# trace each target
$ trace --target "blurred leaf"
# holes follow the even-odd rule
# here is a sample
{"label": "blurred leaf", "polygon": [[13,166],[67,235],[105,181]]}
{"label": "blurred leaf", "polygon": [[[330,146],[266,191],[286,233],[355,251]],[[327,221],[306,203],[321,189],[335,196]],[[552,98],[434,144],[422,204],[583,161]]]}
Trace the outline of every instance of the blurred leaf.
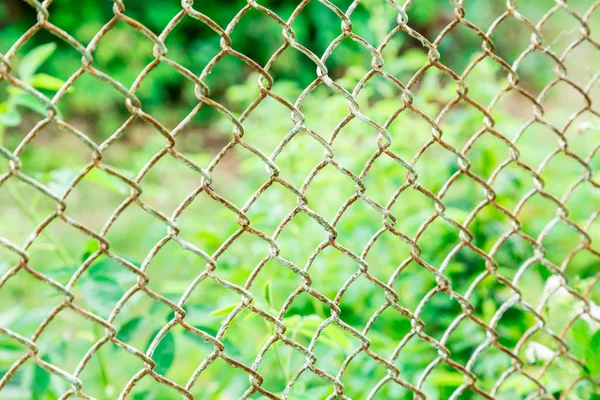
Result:
{"label": "blurred leaf", "polygon": [[[32,77],[32,78],[29,82],[32,86],[36,88],[57,91],[64,85],[65,81],[62,80],[44,73],[38,73]],[[70,87],[69,90],[73,90]]]}
{"label": "blurred leaf", "polygon": [[85,279],[84,279],[81,285],[81,291],[83,298],[86,303],[92,310],[101,314],[106,317],[112,312],[115,305],[120,299],[123,293],[123,291],[117,281],[110,277],[101,275],[95,276],[91,275]]}
{"label": "blurred leaf", "polygon": [[[118,284],[123,283],[132,283],[136,276],[128,269],[112,258],[102,255],[93,263],[89,270],[89,276],[93,279],[99,279],[106,278],[114,281]],[[126,260],[135,265],[135,266],[139,268],[139,263],[131,260]]]}
{"label": "blurred leaf", "polygon": [[52,54],[56,48],[56,43],[50,43],[43,45],[39,46],[33,49],[27,54],[24,56],[19,65],[18,71],[19,75],[23,80],[28,81],[38,69]]}
{"label": "blurred leaf", "polygon": [[337,326],[331,325],[323,331],[323,334],[329,337],[331,340],[345,348],[348,349],[352,348],[352,344],[345,334],[343,330]]}
{"label": "blurred leaf", "polygon": [[134,394],[133,396],[133,400],[153,400],[157,398],[157,394],[152,392],[149,390],[144,390],[142,391]]}
{"label": "blurred leaf", "polygon": [[[194,325],[195,328],[200,330],[212,336],[216,336],[218,332],[218,330],[213,328],[201,325]],[[191,332],[187,330],[183,330],[183,336],[185,336],[194,341],[202,343],[206,343],[204,339]]]}
{"label": "blurred leaf", "polygon": [[21,116],[16,107],[12,104],[7,101],[0,103],[0,124],[10,127],[18,126],[21,122]]}
{"label": "blurred leaf", "polygon": [[[340,349],[340,345],[336,341],[327,336],[329,335],[321,334],[318,340],[320,343],[325,344],[336,349]],[[297,330],[297,333],[311,340],[313,339],[314,333],[313,331],[306,329],[301,328]]]}
{"label": "blurred leaf", "polygon": [[[174,360],[175,354],[175,343],[174,336],[170,330],[162,339],[156,348],[151,358],[156,362],[156,366],[154,369],[154,371],[164,376],[170,368]],[[147,347],[149,347],[154,339],[158,334],[160,330],[156,330],[150,337]]]}
{"label": "blurred leaf", "polygon": [[83,254],[82,253],[81,261],[84,262],[88,259],[88,257],[94,253],[99,250],[99,246],[96,240],[89,240],[86,244],[85,250]]}
{"label": "blurred leaf", "polygon": [[592,376],[600,376],[600,329],[592,336],[585,354],[586,362],[585,364]]}
{"label": "blurred leaf", "polygon": [[525,395],[536,389],[536,384],[528,378],[522,375],[513,374],[513,375],[509,377],[504,385],[504,390],[509,391],[513,390],[519,395]]}
{"label": "blurred leaf", "polygon": [[271,306],[271,302],[272,294],[271,288],[270,281],[267,281],[265,284],[263,292],[264,293],[264,297],[266,302],[269,307]]}
{"label": "blurred leaf", "polygon": [[224,307],[220,309],[218,309],[210,313],[210,316],[222,316],[227,315],[232,311],[238,306],[238,303],[235,303]]}
{"label": "blurred leaf", "polygon": [[34,96],[30,94],[22,92],[18,95],[11,97],[15,104],[20,105],[37,113],[42,115],[46,115],[46,106],[39,100]]}
{"label": "blurred leaf", "polygon": [[571,330],[572,337],[571,350],[575,356],[580,357],[584,356],[591,338],[592,334],[591,330],[587,322],[580,318],[575,321]]}
{"label": "blurred leaf", "polygon": [[[46,394],[48,390],[51,378],[51,376],[49,372],[43,368],[36,364],[34,368],[34,373],[33,377],[31,394],[33,399],[42,399]],[[44,361],[49,363],[50,361],[49,356],[45,355],[40,358]]]}
{"label": "blurred leaf", "polygon": [[443,371],[435,371],[430,375],[429,382],[434,384],[437,386],[452,387],[459,386],[465,383],[465,378],[462,374],[457,372]]}
{"label": "blurred leaf", "polygon": [[142,317],[137,317],[130,320],[124,324],[118,332],[117,337],[120,340],[124,342],[129,342],[135,335],[145,323],[147,321]]}
{"label": "blurred leaf", "polygon": [[45,274],[53,279],[61,281],[65,279],[69,279],[77,270],[79,266],[68,266],[66,267],[65,267],[53,269],[48,270]]}
{"label": "blurred leaf", "polygon": [[56,193],[62,193],[69,185],[78,174],[79,172],[77,168],[67,167],[62,168],[54,169],[38,177],[42,181],[48,185],[48,187]]}
{"label": "blurred leaf", "polygon": [[125,194],[129,191],[129,186],[119,179],[103,171],[98,168],[94,168],[86,174],[85,179],[101,186],[114,192],[121,194]]}

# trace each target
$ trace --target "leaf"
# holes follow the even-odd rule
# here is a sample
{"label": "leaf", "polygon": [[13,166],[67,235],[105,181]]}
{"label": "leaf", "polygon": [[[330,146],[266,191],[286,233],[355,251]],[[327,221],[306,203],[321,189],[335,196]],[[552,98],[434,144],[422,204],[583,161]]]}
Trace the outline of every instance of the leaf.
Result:
{"label": "leaf", "polygon": [[118,282],[111,277],[99,275],[101,276],[91,276],[83,280],[81,287],[81,292],[84,300],[89,307],[94,311],[104,316],[108,316],[112,312],[114,307],[121,297],[122,297],[123,291]]}
{"label": "leaf", "polygon": [[347,349],[352,349],[352,344],[348,338],[347,338],[342,329],[333,325],[331,325],[325,329],[322,334],[321,337],[324,335],[328,336],[332,341],[343,347]]}
{"label": "leaf", "polygon": [[572,336],[571,347],[571,352],[579,358],[582,358],[585,354],[592,335],[591,329],[586,321],[580,318],[576,320],[572,327],[571,332]]}
{"label": "leaf", "polygon": [[152,393],[151,391],[146,389],[133,395],[133,400],[152,400],[156,399],[156,393]]}
{"label": "leaf", "polygon": [[[171,366],[174,360],[175,354],[175,342],[173,334],[169,331],[162,339],[156,348],[151,358],[156,362],[156,365],[154,371],[161,375],[165,375]],[[161,331],[157,329],[151,336],[147,347],[149,347],[156,336]]]}
{"label": "leaf", "polygon": [[445,371],[435,371],[430,375],[429,382],[437,386],[448,387],[452,387],[459,386],[465,383],[465,377],[461,373]]}
{"label": "leaf", "polygon": [[30,94],[22,92],[12,97],[12,100],[15,104],[20,105],[42,115],[46,115],[46,106],[39,100],[34,96]]}
{"label": "leaf", "polygon": [[586,363],[585,364],[589,371],[592,376],[600,376],[600,329],[592,336],[585,354]]}
{"label": "leaf", "polygon": [[[49,90],[53,91],[57,91],[61,89],[65,82],[60,79],[44,73],[39,73],[34,75],[29,82],[31,86],[36,88]],[[71,88],[68,89],[71,90]]]}
{"label": "leaf", "polygon": [[[117,261],[112,258],[101,255],[92,265],[89,271],[89,276],[95,279],[100,279],[104,278],[115,281],[118,283],[130,283],[137,278],[131,271]],[[131,260],[126,260],[128,261],[139,268],[139,264]]]}
{"label": "leaf", "polygon": [[269,307],[271,306],[271,302],[272,294],[271,288],[270,281],[267,281],[265,284],[263,292],[264,293],[264,297],[266,302]]}
{"label": "leaf", "polygon": [[238,303],[235,303],[224,307],[220,309],[218,309],[210,313],[210,316],[222,316],[227,315],[232,311],[238,306]]}
{"label": "leaf", "polygon": [[28,54],[24,56],[20,63],[18,70],[19,75],[23,80],[28,81],[34,74],[38,69],[52,54],[56,48],[56,43],[49,43],[44,45],[39,46],[31,50]]}
{"label": "leaf", "polygon": [[14,105],[7,102],[0,103],[0,124],[6,126],[11,127],[18,126],[21,121],[21,116],[18,110]]}
{"label": "leaf", "polygon": [[[32,399],[42,399],[46,394],[48,390],[50,384],[51,376],[49,372],[43,368],[36,364],[34,368],[34,373],[33,377],[31,395],[32,393]],[[49,363],[50,361],[49,357],[46,355],[41,357],[42,360]]]}
{"label": "leaf", "polygon": [[[182,335],[194,341],[205,344],[206,342],[204,339],[191,332],[187,330],[184,330]],[[213,328],[201,325],[194,325],[195,328],[200,330],[214,337],[217,335],[218,331],[217,329],[213,329]]]}
{"label": "leaf", "polygon": [[[121,194],[127,194],[130,187],[118,178],[115,177],[97,168],[94,168],[88,172],[85,177],[86,181],[92,182],[112,191]],[[118,171],[121,172],[125,172],[125,176],[128,173],[124,171]]]}
{"label": "leaf", "polygon": [[146,320],[141,317],[137,317],[130,320],[123,325],[117,334],[117,338],[122,341],[127,343],[131,340],[144,324]]}

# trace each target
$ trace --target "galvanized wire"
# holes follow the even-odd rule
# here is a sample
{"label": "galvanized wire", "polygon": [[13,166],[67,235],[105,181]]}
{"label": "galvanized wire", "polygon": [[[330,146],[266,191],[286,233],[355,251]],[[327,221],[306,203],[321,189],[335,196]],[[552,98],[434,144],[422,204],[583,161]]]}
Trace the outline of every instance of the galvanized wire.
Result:
{"label": "galvanized wire", "polygon": [[[536,386],[527,398],[555,398],[541,380],[545,372],[559,358],[572,360],[583,372],[560,397],[565,399],[580,380],[588,380],[597,391],[599,382],[586,374],[583,361],[572,354],[565,339],[568,330],[580,317],[600,321],[591,313],[590,296],[600,272],[584,291],[574,289],[564,270],[579,252],[587,251],[600,261],[600,251],[592,246],[589,228],[600,216],[598,204],[586,225],[579,225],[570,219],[566,203],[577,187],[585,183],[600,189],[600,182],[590,162],[599,151],[600,142],[583,159],[571,150],[565,132],[583,112],[598,115],[589,93],[600,77],[600,70],[582,87],[569,76],[565,62],[576,48],[586,43],[600,50],[600,44],[591,38],[590,16],[600,5],[600,1],[590,1],[585,13],[577,13],[565,1],[559,0],[536,22],[521,14],[515,0],[507,0],[504,10],[485,32],[470,21],[460,0],[451,1],[455,12],[433,42],[411,26],[407,11],[420,2],[408,0],[402,5],[386,0],[387,12],[396,16],[396,24],[381,43],[372,44],[353,31],[352,16],[361,0],[354,0],[345,12],[329,0],[317,0],[338,16],[342,31],[319,56],[297,41],[292,25],[311,0],[301,0],[287,21],[255,0],[250,0],[224,28],[196,8],[193,0],[182,0],[181,9],[158,35],[128,15],[124,2],[114,0],[113,15],[86,46],[50,21],[51,1],[26,0],[37,11],[37,21],[0,59],[0,80],[34,96],[46,106],[47,115],[33,127],[14,151],[0,146],[0,155],[9,161],[10,169],[0,176],[0,186],[9,180],[19,180],[54,201],[57,209],[42,221],[23,244],[0,237],[0,244],[20,260],[0,278],[0,289],[21,270],[63,294],[65,299],[51,311],[30,338],[0,325],[0,333],[23,345],[26,351],[0,379],[0,391],[28,360],[70,384],[70,389],[60,397],[90,398],[81,375],[100,348],[111,343],[136,356],[144,365],[120,391],[119,398],[125,398],[146,375],[193,400],[192,388],[209,365],[219,359],[247,374],[250,382],[243,398],[259,394],[268,398],[287,398],[298,379],[309,371],[331,383],[331,398],[348,399],[342,379],[349,364],[362,353],[384,367],[388,374],[373,387],[368,398],[375,398],[385,385],[399,385],[414,394],[414,399],[425,399],[424,385],[435,367],[442,363],[465,377],[450,398],[457,399],[468,391],[493,400],[511,376],[522,375]],[[109,138],[100,144],[62,118],[57,107],[70,88],[86,73],[121,93],[130,116]],[[22,171],[21,155],[42,129],[52,124],[83,142],[92,152],[91,160],[60,194]],[[12,61],[15,55],[38,31],[47,31],[82,54],[81,66],[51,99],[13,74]],[[28,249],[54,220],[61,220],[97,242],[99,249],[88,256],[65,285],[30,267]],[[59,314],[68,308],[104,330],[104,335],[88,350],[74,371],[65,371],[40,356],[37,340]],[[154,42],[153,57],[129,88],[94,66],[94,53],[99,43],[118,22],[126,24]],[[173,69],[194,85],[197,105],[172,131],[146,112],[136,93],[144,84],[152,71],[161,64]],[[124,294],[106,320],[74,303],[73,287],[94,262],[106,255],[137,276],[137,283]],[[102,170],[132,188],[128,197],[116,208],[98,233],[70,216],[66,200],[80,182],[94,169]],[[178,218],[202,192],[236,214],[239,227],[212,255],[179,237]],[[168,216],[142,200],[143,178],[163,157],[171,157],[197,173],[201,184]],[[240,209],[211,186],[215,168],[227,154],[242,146],[263,162],[270,177]],[[137,207],[166,225],[168,232],[153,248],[139,267],[113,251],[106,235],[129,207]],[[175,303],[149,287],[147,269],[157,253],[171,241],[203,260],[207,265]],[[174,149],[178,136],[204,106],[218,112],[233,123],[232,139],[204,168]],[[259,96],[238,117],[212,97],[205,80],[225,56],[233,56],[258,73]],[[173,310],[173,318],[160,330],[148,348],[136,348],[118,338],[114,321],[128,301],[139,291]],[[155,371],[154,353],[161,340],[177,325],[213,346],[213,351],[198,363],[183,386]],[[198,75],[168,57],[166,39],[185,17],[190,17],[221,36],[220,51]],[[104,161],[104,152],[136,122],[141,120],[165,137],[165,146],[152,157],[132,180]],[[194,290],[207,279],[240,296],[240,302],[229,314],[215,335],[188,324],[184,308]],[[242,18],[253,9],[280,25],[284,42],[264,66],[234,49],[230,36]],[[244,122],[267,97],[289,109],[294,127],[270,155],[244,139]],[[246,310],[266,320],[273,332],[250,366],[229,355],[222,337],[233,320]],[[275,315],[257,306],[251,289],[264,264],[274,259],[297,275],[301,283]],[[272,91],[273,80],[269,70],[287,48],[301,53],[315,64],[317,76],[292,103]],[[218,276],[220,256],[245,232],[267,243],[269,252],[254,269],[242,287]],[[344,202],[331,222],[313,209],[305,193],[319,173],[330,165],[354,183],[356,192]],[[358,176],[342,164],[332,146],[340,131],[355,118],[376,131],[377,148]],[[318,254],[331,247],[354,260],[360,268],[342,286],[333,301],[312,287],[311,267]],[[280,255],[278,238],[295,216],[303,213],[323,228],[324,238],[309,256],[305,266],[296,265]],[[360,276],[369,280],[385,294],[386,302],[373,314],[361,332],[341,318],[340,298]],[[363,202],[381,215],[381,226],[359,255],[338,242],[338,222],[354,202]],[[323,147],[324,155],[299,188],[288,181],[276,163],[280,153],[299,134],[306,134]],[[316,132],[308,128],[302,106],[308,96],[323,84],[347,100],[349,112],[331,132]],[[371,67],[351,92],[332,79],[326,64],[336,48],[348,37],[371,54]],[[284,318],[293,301],[305,293],[328,308],[331,315],[319,325],[308,347],[287,336]],[[384,69],[383,49],[398,34],[416,39],[427,53],[429,59],[405,84]],[[278,342],[297,350],[307,358],[303,366],[294,373],[282,394],[273,393],[262,386],[268,376],[257,372],[265,355]],[[282,185],[298,200],[271,236],[256,228],[246,213],[272,185]],[[334,324],[361,342],[342,364],[335,376],[318,367],[314,346],[326,328]],[[427,71],[434,68],[456,83],[456,96],[433,117],[415,106],[413,90]],[[454,71],[440,61],[439,43],[459,25],[480,37],[482,53],[462,71]],[[381,125],[363,112],[356,98],[365,86],[376,75],[401,91],[397,110]],[[410,255],[385,282],[374,276],[366,259],[376,242],[388,231],[410,247]],[[403,112],[418,116],[431,127],[431,137],[410,160],[391,151],[391,141],[411,139],[393,136],[388,128]],[[439,145],[458,159],[458,169],[436,193],[423,185],[415,167],[428,148]],[[410,319],[412,328],[387,358],[372,350],[368,332],[385,310],[393,310],[401,317]],[[508,83],[486,106],[470,98],[466,79],[476,66],[489,58],[505,72]],[[392,159],[407,179],[383,205],[368,196],[363,180],[380,157]],[[458,104],[468,103],[481,113],[480,127],[461,150],[447,142],[440,124],[443,118]],[[434,203],[435,210],[412,237],[396,228],[400,216],[390,211],[403,192],[417,191]],[[422,235],[437,220],[444,220],[460,232],[460,242],[447,256],[443,265],[432,265],[422,258]],[[472,171],[468,153],[483,134],[495,136],[509,148],[509,155],[486,180]],[[392,285],[412,262],[432,275],[437,283],[413,312],[403,305],[402,296]],[[439,340],[427,334],[420,314],[433,296],[444,292],[463,309]],[[560,128],[548,120],[542,103],[550,90],[560,83],[567,84],[581,95],[586,103]],[[554,133],[559,147],[538,165],[529,165],[520,158],[519,139],[531,124],[541,124]],[[463,176],[482,187],[486,196],[461,223],[448,214],[444,199],[451,186]],[[475,245],[470,226],[482,210],[490,205],[508,218],[511,226],[487,252]],[[561,154],[580,164],[584,172],[560,199],[547,191],[542,174],[550,161]],[[515,94],[530,102],[534,116],[517,132],[498,131],[492,112],[502,98]],[[453,255],[468,248],[485,263],[485,268],[464,294],[456,292],[445,272]],[[517,20],[524,35],[531,34],[530,44],[512,65],[497,54],[491,37],[504,21]],[[531,176],[534,186],[511,210],[499,201],[493,185],[504,169],[513,166]],[[524,300],[519,284],[526,271],[538,262],[560,277],[560,283],[535,306]],[[512,293],[488,322],[476,316],[470,298],[479,283],[490,277]],[[522,82],[518,71],[524,59],[532,53],[544,54],[556,64],[555,76],[536,97]],[[464,366],[455,360],[446,343],[461,322],[468,319],[486,331],[486,340],[478,346]],[[541,31],[554,14],[566,11],[579,23],[579,36],[558,55],[545,43]],[[395,362],[412,338],[422,339],[438,352],[416,381],[409,381]],[[583,305],[562,332],[554,332],[541,312],[558,290],[565,290]],[[559,211],[536,238],[523,231],[520,211],[533,196],[541,196],[554,204]],[[580,235],[580,244],[558,265],[547,259],[543,241],[558,223],[565,223]],[[512,237],[520,237],[534,248],[534,255],[521,264],[512,280],[499,273],[496,252]],[[512,366],[499,376],[490,391],[483,390],[473,368],[483,352],[493,347],[511,358]],[[496,325],[511,307],[518,307],[536,320],[513,349],[503,345]],[[519,353],[533,335],[542,331],[555,341],[557,348],[540,369],[531,373]]]}

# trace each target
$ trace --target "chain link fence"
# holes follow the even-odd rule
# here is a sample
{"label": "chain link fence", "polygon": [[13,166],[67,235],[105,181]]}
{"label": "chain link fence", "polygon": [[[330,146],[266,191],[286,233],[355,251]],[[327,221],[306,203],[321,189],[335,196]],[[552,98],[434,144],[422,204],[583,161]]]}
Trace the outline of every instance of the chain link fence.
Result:
{"label": "chain link fence", "polygon": [[[600,340],[597,334],[600,267],[599,198],[600,141],[595,137],[599,71],[592,58],[600,49],[592,22],[600,1],[545,1],[539,14],[529,16],[515,0],[466,10],[469,0],[439,1],[442,17],[433,30],[412,23],[413,15],[434,12],[418,2],[302,0],[287,12],[250,0],[226,22],[216,22],[200,1],[184,0],[160,32],[128,12],[127,2],[114,0],[111,18],[86,42],[52,22],[54,13],[69,13],[56,1],[25,0],[38,19],[0,57],[0,83],[10,92],[28,95],[44,115],[15,124],[16,145],[0,142],[0,186],[14,195],[16,184],[28,193],[12,197],[24,213],[16,215],[8,201],[2,203],[1,256],[10,263],[0,271],[1,350],[10,355],[2,359],[0,398],[50,398],[46,390],[61,398],[163,398],[310,398],[593,399],[600,393]],[[90,79],[116,92],[127,118],[101,141],[60,108],[71,92],[94,90]],[[49,41],[75,50],[81,57],[80,66],[53,91],[23,76],[23,48],[41,34],[51,34]],[[151,57],[133,82],[121,82],[94,60],[101,47],[118,45],[109,35],[119,25],[152,42]],[[162,67],[193,89],[192,110],[172,127],[148,110],[140,94]],[[26,166],[34,145],[56,149],[62,161],[82,154],[88,161],[59,189]],[[184,22],[220,41],[218,50],[206,65],[195,66],[176,61],[177,43],[167,40]],[[228,138],[203,149],[212,159],[199,159],[177,148],[187,130],[199,113],[210,112],[228,127]],[[247,35],[252,28],[242,24],[251,14],[278,25],[280,43],[267,60],[259,61],[237,50],[234,34]],[[32,264],[36,243],[45,242],[71,249],[70,234],[92,243],[64,280],[48,270],[43,258]],[[242,65],[244,74],[223,76],[238,84],[250,79],[255,94],[238,110],[207,84],[227,58]],[[116,167],[107,155],[139,125],[144,139],[161,135],[162,145],[130,175],[120,167],[136,163],[126,150]],[[127,190],[96,227],[86,219],[107,199],[85,190],[76,206],[70,202],[81,183],[95,175]],[[297,38],[309,6],[336,19],[339,29],[318,51]],[[295,67],[315,74],[292,98],[277,90],[276,65],[291,52],[303,59]],[[140,297],[167,311],[146,343],[135,342],[139,325],[152,318],[152,310],[128,321],[122,318]],[[162,233],[137,263],[118,249],[121,242],[139,242],[158,223]],[[460,64],[461,45],[445,46],[445,40],[460,30],[477,42],[477,51]],[[184,225],[209,226],[219,237],[213,249],[184,234]],[[381,32],[376,43],[356,21],[356,13],[384,15],[391,23],[369,26]],[[224,211],[237,222],[232,230],[199,211],[185,212],[201,200],[210,214]],[[249,197],[240,189],[249,176],[242,172],[241,158],[252,160],[249,174],[260,177]],[[97,308],[81,298],[101,294],[126,281],[128,286],[117,296],[101,297]],[[112,240],[109,233],[137,218],[142,222],[131,235]],[[393,65],[411,63],[403,54],[407,46],[423,55],[399,77]],[[331,59],[346,46],[354,46],[363,58],[339,57],[342,67],[331,67]],[[165,211],[147,196],[153,192],[176,200],[177,207]],[[79,141],[78,154],[47,133],[50,129]],[[53,210],[39,217],[26,213],[38,202],[51,202]],[[226,373],[242,377],[243,390],[227,392]],[[105,267],[104,286],[86,286],[86,278]],[[517,175],[524,177],[522,190],[506,193],[504,184]],[[313,159],[300,180],[293,179],[289,167]],[[36,227],[21,241],[14,235],[28,217]],[[371,222],[343,222],[359,206]],[[236,280],[231,273],[256,254],[261,256]],[[265,144],[283,122],[291,126],[271,147]],[[184,180],[187,194],[179,199],[169,184]],[[156,169],[165,175],[157,189],[146,182]],[[493,66],[487,79],[469,79],[484,65]],[[342,118],[328,111],[328,101],[342,102]],[[83,354],[74,350],[78,335],[90,341]],[[434,82],[432,100],[422,101],[426,82]],[[472,117],[467,131],[457,117],[467,109]],[[38,318],[33,331],[19,328],[19,321]],[[251,214],[263,202],[268,224]],[[223,260],[241,242],[237,264]],[[199,302],[206,313],[195,323],[193,302]],[[71,317],[85,326],[70,337]],[[319,90],[328,94],[314,105],[306,106]],[[478,145],[491,139],[492,159]],[[301,217],[312,231],[293,228]],[[201,319],[221,317],[214,329]],[[536,87],[534,77],[543,72],[548,79]],[[499,222],[490,234],[488,212]],[[319,118],[332,124],[330,129],[316,128]],[[58,225],[69,229],[69,235],[51,230]],[[334,262],[321,261],[325,254],[337,254]],[[387,89],[385,108],[376,99]],[[497,115],[518,115],[518,124]],[[52,306],[41,314],[36,307],[47,302]],[[339,180],[316,182],[329,173]],[[365,68],[350,80],[355,64]],[[251,121],[257,113],[265,118],[261,125]],[[162,284],[186,281],[165,291]],[[23,382],[34,382],[30,393],[23,389]],[[265,333],[258,342],[252,339],[261,328]],[[483,97],[478,90],[496,83]],[[291,153],[295,158],[284,165],[281,160]],[[63,362],[71,352],[77,363]],[[449,170],[438,167],[450,157]],[[345,133],[353,126],[360,138]],[[175,247],[185,256],[169,256]],[[297,246],[299,256],[286,256]],[[526,70],[531,59],[542,60]],[[404,117],[409,123],[393,128]],[[558,31],[550,40],[547,29]]]}

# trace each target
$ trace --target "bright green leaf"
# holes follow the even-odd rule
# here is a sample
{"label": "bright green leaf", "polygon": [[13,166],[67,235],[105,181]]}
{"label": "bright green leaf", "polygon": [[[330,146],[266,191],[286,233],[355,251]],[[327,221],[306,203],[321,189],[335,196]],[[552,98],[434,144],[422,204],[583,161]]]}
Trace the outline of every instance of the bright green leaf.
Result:
{"label": "bright green leaf", "polygon": [[235,303],[224,307],[220,309],[218,309],[210,313],[210,316],[222,316],[227,315],[233,311],[238,305],[238,303]]}
{"label": "bright green leaf", "polygon": [[0,124],[6,126],[11,127],[18,126],[21,122],[21,115],[17,109],[14,105],[6,102],[0,104]]}
{"label": "bright green leaf", "polygon": [[448,387],[452,387],[459,386],[465,383],[465,378],[462,374],[457,372],[443,371],[434,371],[427,380],[437,386]]}
{"label": "bright green leaf", "polygon": [[112,191],[116,192],[120,194],[125,194],[128,192],[129,186],[119,179],[97,168],[94,168],[88,172],[85,177],[86,181],[92,182]]}
{"label": "bright green leaf", "polygon": [[56,43],[49,43],[44,45],[39,46],[31,50],[28,54],[24,56],[20,63],[18,70],[19,75],[23,80],[28,81],[34,74],[38,69],[52,54],[56,48]]}
{"label": "bright green leaf", "polygon": [[48,90],[57,91],[64,85],[65,81],[47,74],[41,73],[37,73],[39,74],[34,75],[29,82],[31,86],[40,89],[44,89]]}
{"label": "bright green leaf", "polygon": [[347,349],[349,349],[352,347],[352,343],[350,341],[346,336],[343,330],[337,326],[330,326],[324,330],[321,336],[326,336],[330,338],[334,342]]}

